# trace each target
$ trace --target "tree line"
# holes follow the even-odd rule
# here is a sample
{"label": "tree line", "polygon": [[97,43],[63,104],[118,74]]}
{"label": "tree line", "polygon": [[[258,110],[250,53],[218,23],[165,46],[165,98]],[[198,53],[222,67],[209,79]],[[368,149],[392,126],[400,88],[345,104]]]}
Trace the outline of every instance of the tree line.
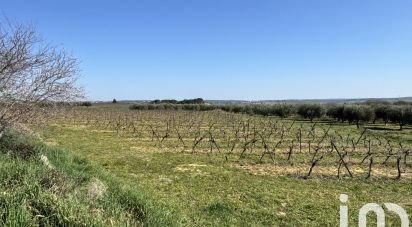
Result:
{"label": "tree line", "polygon": [[205,101],[201,98],[197,98],[193,99],[186,99],[179,101],[174,99],[170,99],[160,100],[159,99],[151,101],[150,104],[205,104]]}
{"label": "tree line", "polygon": [[194,104],[178,104],[164,103],[162,104],[137,104],[130,106],[130,110],[178,110],[201,111],[206,111],[219,110],[234,113],[240,113],[253,115],[272,116],[277,116],[283,118],[295,116],[312,121],[316,119],[321,119],[323,118],[332,119],[343,123],[356,124],[359,128],[362,123],[375,123],[378,121],[385,123],[391,123],[399,125],[401,131],[405,125],[412,125],[412,103],[394,104],[385,103],[363,104],[309,104],[275,104],[271,105],[267,104],[224,105]]}

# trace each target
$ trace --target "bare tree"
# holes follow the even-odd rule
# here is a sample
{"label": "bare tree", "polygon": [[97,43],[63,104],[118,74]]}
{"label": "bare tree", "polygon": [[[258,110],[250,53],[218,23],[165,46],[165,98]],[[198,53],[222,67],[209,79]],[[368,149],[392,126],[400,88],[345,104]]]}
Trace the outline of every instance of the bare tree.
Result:
{"label": "bare tree", "polygon": [[54,104],[60,102],[68,102],[83,97],[83,90],[77,84],[79,73],[77,60],[66,53],[65,50],[51,46],[41,39],[32,26],[9,22],[6,19],[3,24],[0,20],[0,139],[3,134],[5,129],[17,121],[27,119],[33,114],[33,110],[42,103]]}

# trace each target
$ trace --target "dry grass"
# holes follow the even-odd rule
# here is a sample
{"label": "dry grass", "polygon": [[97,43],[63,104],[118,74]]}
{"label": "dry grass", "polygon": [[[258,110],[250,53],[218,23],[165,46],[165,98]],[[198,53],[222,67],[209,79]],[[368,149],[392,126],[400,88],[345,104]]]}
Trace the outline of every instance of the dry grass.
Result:
{"label": "dry grass", "polygon": [[[300,177],[306,176],[308,173],[311,165],[299,163],[299,164],[288,165],[282,164],[270,164],[266,163],[262,164],[240,163],[235,163],[231,166],[241,169],[245,170],[255,175],[285,176]],[[328,177],[337,177],[338,171],[338,166],[323,165],[319,165],[314,167],[312,174],[313,176]],[[392,167],[386,167],[381,165],[377,165],[372,168],[372,177],[396,178],[398,173],[396,169]],[[367,176],[368,170],[368,166],[358,166],[351,166],[349,167],[354,177],[362,178]],[[412,171],[402,172],[402,178],[406,180],[412,179]],[[346,170],[342,165],[341,170],[341,176],[348,176]]]}
{"label": "dry grass", "polygon": [[89,199],[93,200],[97,200],[102,198],[106,192],[107,190],[107,186],[100,180],[96,178],[95,177],[86,187],[87,191],[87,195]]}

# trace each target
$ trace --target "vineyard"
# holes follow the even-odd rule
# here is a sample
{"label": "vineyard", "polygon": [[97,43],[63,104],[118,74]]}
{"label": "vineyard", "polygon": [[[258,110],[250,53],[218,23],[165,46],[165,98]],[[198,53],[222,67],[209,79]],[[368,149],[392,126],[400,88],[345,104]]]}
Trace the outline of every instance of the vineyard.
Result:
{"label": "vineyard", "polygon": [[130,1],[119,3],[112,1],[75,1],[4,1],[1,6],[0,29],[0,226],[187,226],[191,227],[218,226],[303,226],[409,226],[412,209],[412,98],[411,90],[412,1],[298,1]]}
{"label": "vineyard", "polygon": [[340,123],[325,121],[311,122],[298,119],[285,119],[230,113],[219,111],[196,112],[190,111],[127,111],[79,108],[66,109],[55,112],[52,118],[48,120],[48,124],[79,126],[86,127],[90,130],[96,130],[113,132],[119,137],[137,141],[141,147],[149,147],[164,152],[177,152],[198,155],[206,155],[211,159],[221,159],[230,165],[256,173],[263,174],[286,175],[305,179],[315,177],[361,178],[366,179],[373,177],[402,178],[409,178],[412,172],[410,159],[411,145],[404,137],[398,135],[366,128],[342,127]]}

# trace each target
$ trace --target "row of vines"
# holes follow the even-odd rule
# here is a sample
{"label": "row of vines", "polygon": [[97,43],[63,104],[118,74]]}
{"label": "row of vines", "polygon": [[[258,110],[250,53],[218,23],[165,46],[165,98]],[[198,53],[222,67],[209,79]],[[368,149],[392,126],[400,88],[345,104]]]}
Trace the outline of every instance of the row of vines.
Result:
{"label": "row of vines", "polygon": [[409,176],[411,164],[409,158],[411,151],[409,143],[397,137],[389,136],[366,129],[344,126],[337,123],[322,123],[287,120],[277,118],[228,113],[219,111],[200,112],[186,111],[101,111],[78,108],[61,110],[55,113],[49,123],[86,126],[95,129],[109,131],[120,137],[132,138],[145,146],[156,147],[160,150],[208,155],[218,155],[228,162],[281,167],[285,170],[296,167],[305,168],[298,173],[303,178],[313,177],[314,173],[320,173],[317,175],[327,176],[368,178],[382,176],[399,178]]}

